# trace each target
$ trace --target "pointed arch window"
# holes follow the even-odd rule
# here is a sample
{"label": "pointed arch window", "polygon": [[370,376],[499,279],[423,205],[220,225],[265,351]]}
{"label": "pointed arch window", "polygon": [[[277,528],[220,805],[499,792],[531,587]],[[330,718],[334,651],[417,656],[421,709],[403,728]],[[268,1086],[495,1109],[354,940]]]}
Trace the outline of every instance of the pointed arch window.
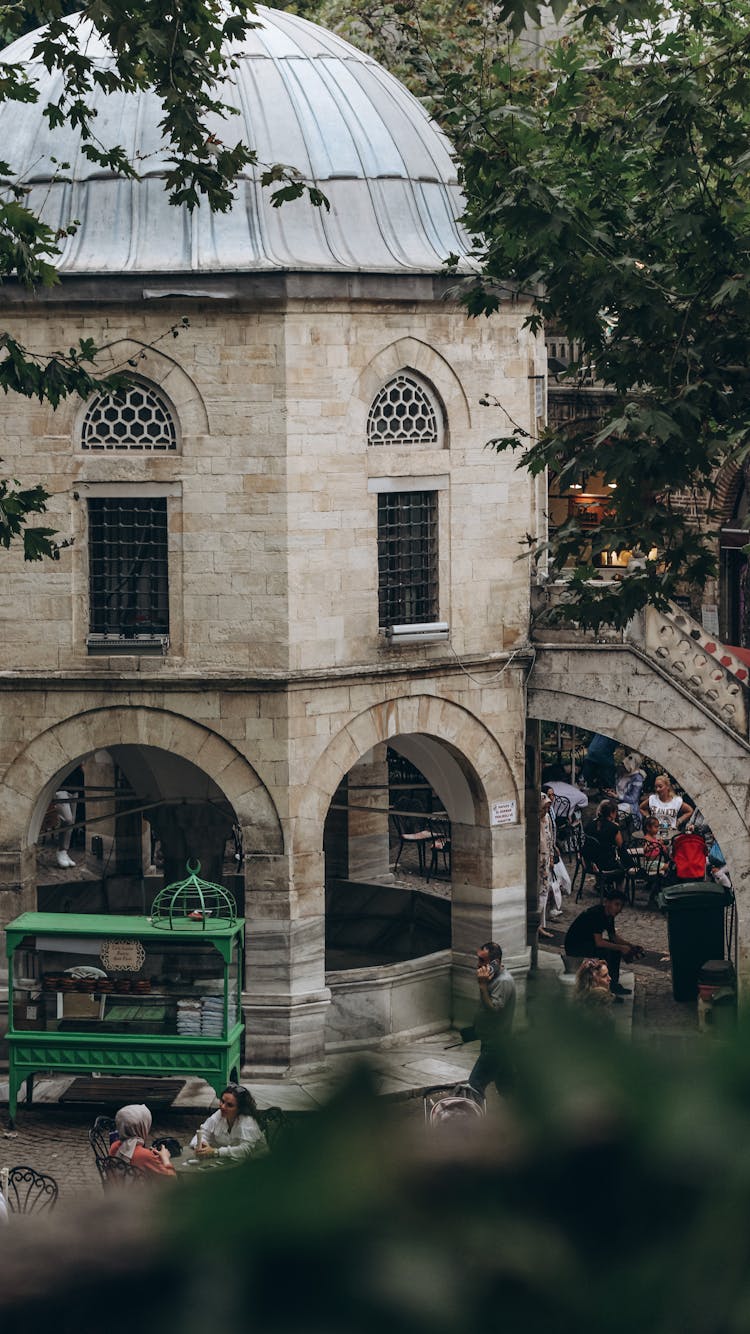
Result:
{"label": "pointed arch window", "polygon": [[444,430],[443,411],[436,397],[422,380],[406,369],[391,378],[377,393],[370,409],[367,424],[367,443],[373,446],[389,445],[425,448],[442,448],[444,443]]}
{"label": "pointed arch window", "polygon": [[154,387],[145,383],[133,383],[119,392],[98,394],[88,405],[81,426],[81,448],[88,452],[176,452],[178,447],[178,431],[174,414],[166,400]]}

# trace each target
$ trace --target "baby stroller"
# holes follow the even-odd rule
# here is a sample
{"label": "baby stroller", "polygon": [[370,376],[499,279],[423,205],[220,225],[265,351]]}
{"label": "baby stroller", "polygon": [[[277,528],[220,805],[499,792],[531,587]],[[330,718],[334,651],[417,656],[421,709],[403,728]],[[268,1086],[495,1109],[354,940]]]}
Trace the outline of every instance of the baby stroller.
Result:
{"label": "baby stroller", "polygon": [[425,1123],[430,1126],[474,1121],[485,1116],[485,1098],[466,1082],[453,1085],[437,1085],[424,1090],[423,1096],[424,1102]]}
{"label": "baby stroller", "polygon": [[701,881],[706,878],[707,864],[707,851],[705,839],[701,833],[682,833],[673,838],[671,849],[671,857],[676,878],[680,881]]}

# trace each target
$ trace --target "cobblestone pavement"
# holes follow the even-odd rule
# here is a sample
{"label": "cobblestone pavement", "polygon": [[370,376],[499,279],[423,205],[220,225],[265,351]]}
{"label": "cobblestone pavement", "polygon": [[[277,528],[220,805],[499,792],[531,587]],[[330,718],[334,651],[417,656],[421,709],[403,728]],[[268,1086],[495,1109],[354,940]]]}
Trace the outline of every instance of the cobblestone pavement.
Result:
{"label": "cobblestone pavement", "polygon": [[[666,915],[648,908],[645,899],[637,899],[633,907],[627,905],[617,917],[617,930],[622,937],[643,946],[646,952],[642,961],[629,965],[635,977],[632,1036],[634,1041],[669,1041],[675,1038],[688,1037],[697,1032],[697,1005],[673,1000],[668,948]],[[574,896],[563,896],[561,917],[547,920],[553,939],[540,941],[540,950],[561,953],[566,932],[572,920],[582,911],[598,901],[598,897],[588,891],[578,904]]]}
{"label": "cobblestone pavement", "polygon": [[[101,1192],[102,1188],[91,1149],[86,1134],[98,1113],[113,1109],[82,1104],[60,1105],[47,1104],[26,1108],[20,1103],[14,1132],[8,1130],[7,1107],[0,1110],[0,1166],[29,1165],[54,1177],[60,1188],[60,1199]],[[153,1135],[172,1135],[184,1145],[189,1141],[202,1118],[194,1112],[177,1113],[171,1108],[162,1113],[156,1111],[154,1115]]]}

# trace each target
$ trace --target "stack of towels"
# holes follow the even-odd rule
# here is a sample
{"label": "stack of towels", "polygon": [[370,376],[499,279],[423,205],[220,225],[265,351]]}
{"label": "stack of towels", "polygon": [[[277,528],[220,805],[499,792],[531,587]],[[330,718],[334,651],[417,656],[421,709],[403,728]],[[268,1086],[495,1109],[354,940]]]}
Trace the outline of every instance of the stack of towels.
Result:
{"label": "stack of towels", "polygon": [[177,1002],[177,1033],[184,1035],[199,1035],[201,1031],[201,1000],[184,999]]}
{"label": "stack of towels", "polygon": [[224,998],[208,996],[202,999],[185,999],[177,1001],[177,1033],[183,1035],[200,1035],[212,1037],[222,1037],[224,1029]]}
{"label": "stack of towels", "polygon": [[224,1012],[224,1004],[223,997],[205,997],[202,1002],[202,1034],[206,1036],[223,1037]]}

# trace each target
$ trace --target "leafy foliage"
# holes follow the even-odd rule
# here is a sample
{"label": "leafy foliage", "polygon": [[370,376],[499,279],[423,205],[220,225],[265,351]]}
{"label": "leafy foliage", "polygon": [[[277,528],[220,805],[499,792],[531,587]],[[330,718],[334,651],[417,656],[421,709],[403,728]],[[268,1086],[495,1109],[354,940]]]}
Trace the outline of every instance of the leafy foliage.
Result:
{"label": "leafy foliage", "polygon": [[534,999],[531,1029],[516,1039],[518,1075],[516,1094],[482,1123],[465,1123],[453,1134],[423,1125],[420,1112],[374,1097],[364,1078],[354,1080],[325,1109],[305,1114],[269,1158],[233,1169],[209,1171],[175,1185],[84,1199],[77,1219],[59,1208],[48,1229],[8,1228],[0,1257],[0,1309],[10,1329],[22,1319],[31,1328],[90,1334],[105,1317],[109,1334],[129,1334],[135,1312],[143,1334],[193,1334],[212,1326],[274,1334],[382,1334],[465,1334],[466,1328],[514,1328],[533,1334],[580,1334],[596,1319],[610,1334],[733,1333],[746,1329],[750,1287],[746,1218],[750,1204],[750,1062],[746,1031],[727,1045],[704,1038],[687,1049],[665,1041],[626,1045],[599,1027],[578,1027],[574,1006],[561,1005],[558,993],[545,1023]]}
{"label": "leafy foliage", "polygon": [[361,50],[367,51],[419,97],[438,120],[442,118],[446,80],[457,70],[470,71],[480,53],[484,60],[491,60],[508,47],[508,31],[500,20],[502,5],[491,0],[470,0],[460,5],[451,0],[298,0],[278,7],[301,15],[339,33]]}
{"label": "leafy foliage", "polygon": [[[70,13],[82,7],[73,0],[25,0],[0,9],[0,40],[7,42],[41,27],[33,44],[33,58],[63,75],[63,92],[59,98],[41,109],[51,127],[69,124],[80,132],[83,156],[103,169],[128,177],[137,177],[141,163],[130,159],[123,145],[102,142],[98,136],[93,92],[153,90],[162,105],[161,132],[173,150],[164,181],[171,203],[192,210],[201,205],[224,212],[232,205],[237,176],[257,158],[252,147],[240,141],[225,143],[209,130],[209,118],[235,116],[237,111],[223,101],[223,81],[231,72],[231,46],[254,25],[255,4],[246,0],[141,0],[135,5],[118,0],[92,0],[83,13],[112,51],[113,61],[104,66],[80,41]],[[0,334],[0,388],[57,405],[67,395],[87,396],[95,389],[116,390],[124,381],[123,374],[103,378],[97,371],[97,349],[90,339],[50,357],[36,356],[7,332]],[[0,281],[16,280],[32,291],[58,282],[55,263],[61,237],[27,206],[28,185],[13,179],[9,164],[0,160]],[[51,529],[25,529],[26,517],[45,512],[44,489],[5,483],[0,539],[4,546],[23,534],[25,555],[30,559],[58,553]],[[260,176],[263,186],[277,186],[272,197],[275,206],[306,194],[314,206],[328,206],[320,190],[284,164],[266,164]],[[0,64],[0,101],[37,102],[40,96],[27,66],[7,61]],[[65,179],[68,163],[58,163],[59,179]]]}
{"label": "leafy foliage", "polygon": [[[685,582],[700,587],[716,567],[710,535],[698,531],[680,503],[680,492],[709,493],[722,462],[744,457],[750,437],[750,387],[746,351],[750,329],[750,227],[748,177],[750,8],[746,0],[730,7],[703,0],[603,0],[574,7],[562,0],[544,10],[532,0],[509,0],[458,7],[436,0],[376,4],[363,0],[303,0],[294,7],[366,46],[425,100],[453,138],[467,200],[466,220],[483,274],[462,296],[471,315],[489,314],[520,293],[534,302],[533,329],[546,323],[579,352],[562,384],[572,390],[595,381],[606,388],[603,419],[596,423],[581,393],[581,410],[570,421],[531,440],[512,424],[492,446],[516,452],[520,466],[558,478],[561,488],[597,472],[617,487],[597,532],[571,518],[552,533],[548,547],[531,546],[532,556],[549,558],[551,574],[572,567],[571,596],[561,614],[586,626],[622,625],[647,601],[662,607]],[[604,584],[594,563],[600,552],[633,550],[638,556],[620,585]],[[530,28],[543,22],[543,45],[534,48]]]}
{"label": "leafy foliage", "polygon": [[[490,313],[519,290],[534,301],[533,328],[547,321],[579,351],[563,382],[573,388],[594,380],[608,389],[599,423],[585,406],[572,420],[529,440],[516,428],[491,443],[499,450],[514,450],[534,475],[548,468],[563,488],[595,472],[617,487],[595,539],[572,518],[553,533],[549,545],[552,573],[573,562],[572,598],[563,614],[585,625],[622,624],[647,601],[662,607],[683,581],[701,586],[715,567],[710,543],[675,502],[675,493],[693,489],[710,492],[720,464],[745,456],[750,438],[750,379],[746,351],[750,334],[750,198],[748,174],[750,7],[744,2],[729,8],[698,0],[618,5],[608,2],[583,6],[562,39],[548,44],[542,62],[477,60],[473,76],[458,73],[447,85],[450,107],[444,117],[459,151],[468,203],[466,217],[484,273],[465,298],[471,314]],[[610,549],[641,554],[619,587],[596,585],[592,555]]]}

